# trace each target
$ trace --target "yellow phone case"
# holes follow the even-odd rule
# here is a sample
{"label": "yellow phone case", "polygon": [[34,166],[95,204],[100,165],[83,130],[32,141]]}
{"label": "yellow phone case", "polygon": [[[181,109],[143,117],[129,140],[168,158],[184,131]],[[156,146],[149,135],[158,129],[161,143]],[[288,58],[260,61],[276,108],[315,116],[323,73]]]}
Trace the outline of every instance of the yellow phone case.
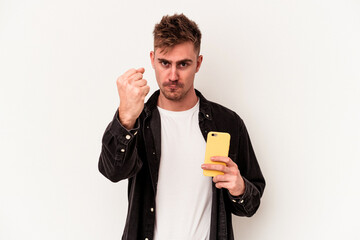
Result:
{"label": "yellow phone case", "polygon": [[[214,132],[212,131],[208,133],[207,138],[205,157],[205,163],[217,164],[221,164],[225,165],[225,163],[215,162],[211,161],[210,158],[214,156],[228,156],[229,149],[230,143],[230,135],[229,133],[221,132]],[[212,176],[212,177],[220,174],[224,174],[223,172],[212,170],[203,170],[203,174],[206,176]]]}

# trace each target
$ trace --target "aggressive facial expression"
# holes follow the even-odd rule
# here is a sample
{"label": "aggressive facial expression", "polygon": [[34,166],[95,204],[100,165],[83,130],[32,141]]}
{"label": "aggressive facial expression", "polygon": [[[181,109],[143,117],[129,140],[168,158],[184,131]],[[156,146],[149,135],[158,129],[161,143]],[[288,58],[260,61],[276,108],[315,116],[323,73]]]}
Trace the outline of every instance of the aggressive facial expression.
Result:
{"label": "aggressive facial expression", "polygon": [[189,97],[189,93],[194,94],[194,78],[200,67],[202,60],[202,56],[197,53],[194,49],[194,46],[192,42],[184,42],[164,51],[161,51],[165,49],[156,49],[155,52],[151,52],[150,54],[152,65],[155,71],[156,77],[160,90],[160,98],[166,98],[166,100],[178,102],[183,101],[187,101]]}

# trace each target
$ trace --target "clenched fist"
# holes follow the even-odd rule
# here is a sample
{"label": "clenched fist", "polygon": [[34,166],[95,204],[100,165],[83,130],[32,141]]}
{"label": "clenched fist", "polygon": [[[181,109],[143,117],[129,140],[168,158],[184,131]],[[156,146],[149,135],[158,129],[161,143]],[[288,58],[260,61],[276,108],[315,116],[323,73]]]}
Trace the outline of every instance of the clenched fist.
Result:
{"label": "clenched fist", "polygon": [[149,92],[151,88],[147,85],[147,81],[143,78],[144,68],[140,68],[138,69],[131,69],[126,72],[117,79],[117,85],[118,93],[120,98],[119,115],[119,119],[122,125],[129,130],[133,128],[137,119],[141,113],[144,107],[144,101],[145,97]]}

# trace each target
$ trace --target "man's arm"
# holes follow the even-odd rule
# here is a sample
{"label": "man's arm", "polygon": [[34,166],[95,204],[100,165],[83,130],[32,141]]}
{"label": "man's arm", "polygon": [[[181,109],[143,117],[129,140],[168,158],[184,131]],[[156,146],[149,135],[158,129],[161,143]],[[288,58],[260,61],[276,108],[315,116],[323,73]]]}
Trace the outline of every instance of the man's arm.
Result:
{"label": "man's arm", "polygon": [[112,122],[108,126],[103,136],[102,143],[102,147],[98,167],[100,172],[111,181],[116,182],[134,175],[141,168],[142,163],[137,154],[137,141],[140,126],[139,117],[144,107],[144,100],[150,89],[146,81],[143,77],[144,69],[140,68],[141,69],[130,69],[117,79],[117,87],[120,100],[120,104]]}
{"label": "man's arm", "polygon": [[138,158],[137,150],[138,134],[139,126],[137,126],[133,129],[129,131],[120,123],[117,111],[112,122],[108,126],[103,136],[102,141],[102,148],[99,160],[98,167],[100,172],[106,177],[113,182],[117,182],[123,179],[129,178],[137,173],[140,169],[142,165],[142,161]]}
{"label": "man's arm", "polygon": [[263,193],[265,186],[265,180],[261,171],[254,152],[245,126],[241,119],[239,119],[240,123],[239,140],[239,147],[236,158],[234,160],[228,157],[213,157],[212,161],[224,162],[227,165],[213,164],[202,164],[203,169],[220,171],[224,173],[223,175],[218,175],[213,178],[216,187],[220,189],[223,188],[227,189],[227,197],[226,199],[230,206],[232,213],[239,216],[252,216],[257,210],[260,204],[260,199]]}
{"label": "man's arm", "polygon": [[215,183],[215,187],[221,189],[223,188],[226,189],[228,202],[230,204],[232,213],[239,216],[246,216],[250,217],[255,213],[258,208],[260,204],[261,190],[243,176],[241,174],[238,168],[237,164],[228,157],[215,156],[211,158],[212,161],[217,162],[222,162],[227,165],[213,164],[203,164],[201,168],[208,170],[215,170],[220,171],[224,173],[223,175],[218,175],[213,177],[213,182]]}

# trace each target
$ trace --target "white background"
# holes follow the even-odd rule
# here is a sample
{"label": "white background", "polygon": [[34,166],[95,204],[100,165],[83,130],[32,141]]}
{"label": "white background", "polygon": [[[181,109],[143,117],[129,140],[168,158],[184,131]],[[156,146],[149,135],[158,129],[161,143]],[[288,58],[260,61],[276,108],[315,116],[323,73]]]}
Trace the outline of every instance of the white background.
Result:
{"label": "white background", "polygon": [[115,79],[130,67],[146,67],[145,76],[154,92],[157,88],[148,55],[152,48],[152,29],[164,14],[183,13],[197,22],[203,34],[202,52],[205,61],[196,78],[196,86],[208,98],[235,110],[245,121],[267,183],[261,207],[253,218],[233,217],[236,239],[282,239],[360,239],[359,208],[360,197],[358,172],[360,156],[360,2],[356,0],[311,0],[195,1],[191,0],[173,1],[115,1],[64,0],[60,1],[38,0],[0,0],[0,212],[0,239],[113,240],[121,238],[127,210],[127,181],[114,184],[103,177],[97,169],[103,131],[113,116],[118,104]]}

